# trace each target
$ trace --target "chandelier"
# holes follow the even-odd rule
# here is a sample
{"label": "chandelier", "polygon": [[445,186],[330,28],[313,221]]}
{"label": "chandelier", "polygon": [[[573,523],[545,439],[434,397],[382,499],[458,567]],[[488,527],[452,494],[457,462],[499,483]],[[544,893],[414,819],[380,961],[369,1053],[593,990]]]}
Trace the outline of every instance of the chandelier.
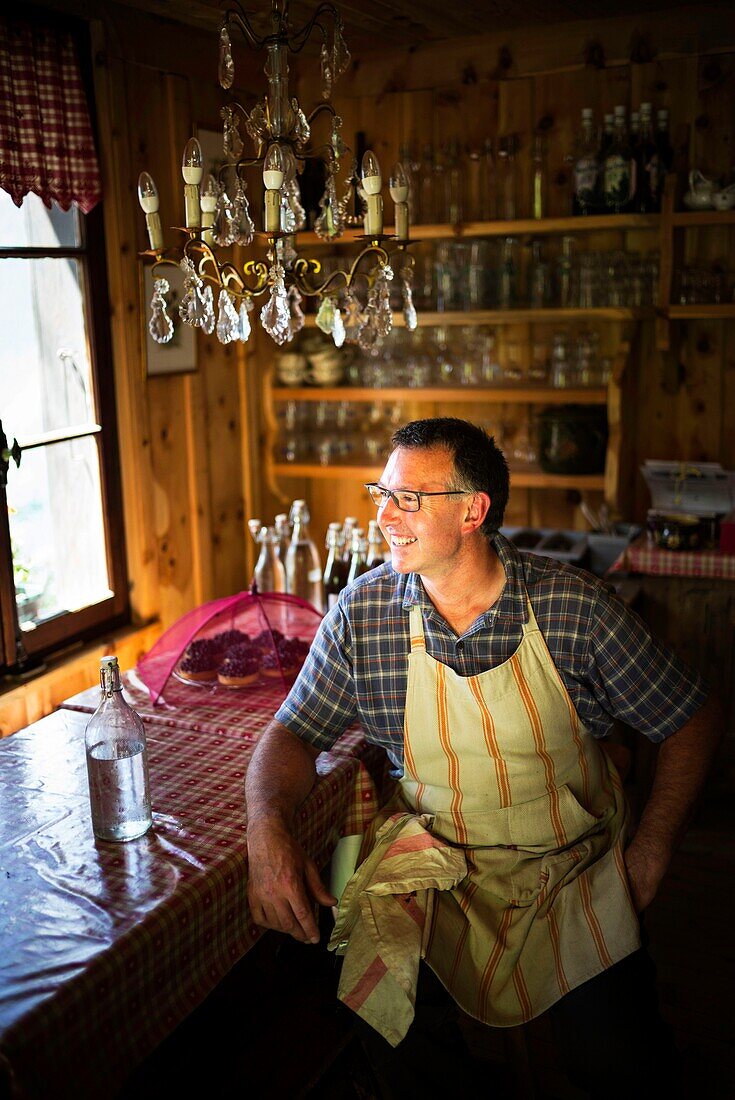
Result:
{"label": "chandelier", "polygon": [[[227,9],[219,36],[219,83],[227,91],[236,80],[230,32],[233,27],[241,32],[249,48],[266,52],[267,94],[249,111],[234,101],[223,108],[223,163],[205,182],[202,150],[196,138],[188,140],[183,156],[185,226],[177,228],[184,241],[177,249],[164,248],[157,189],[149,173],[140,173],[137,196],[146,218],[150,249],[140,255],[152,260],[153,292],[149,330],[154,340],[164,344],[173,337],[165,265],[179,266],[183,274],[183,293],[178,311],[183,321],[226,343],[249,338],[255,301],[262,300],[259,321],[279,346],[291,340],[304,325],[303,298],[319,300],[315,324],[337,344],[356,343],[366,350],[392,330],[390,287],[399,258],[404,319],[408,328],[415,330],[417,319],[411,292],[412,260],[404,250],[409,242],[407,173],[401,163],[395,165],[388,185],[395,208],[394,234],[384,234],[381,169],[373,151],[366,151],[359,167],[340,134],[342,122],[330,102],[332,86],[345,71],[351,59],[343,38],[341,15],[331,3],[320,3],[310,20],[296,31],[289,27],[289,0],[271,0],[270,34],[258,36],[237,0]],[[363,228],[354,238],[362,249],[347,267],[325,273],[319,260],[298,254],[295,235],[307,225],[297,175],[315,157],[324,163],[325,185],[313,231],[326,243],[341,238],[346,229]],[[299,54],[314,33],[321,35],[320,63],[323,100],[307,116],[288,88],[288,53]],[[246,170],[261,168],[264,187],[262,231],[256,231],[247,196]],[[240,269],[220,252],[232,245],[247,247],[255,242],[266,248],[266,260],[247,258]],[[327,141],[317,146],[312,131],[328,122]],[[254,147],[247,156],[240,132],[241,121]]]}

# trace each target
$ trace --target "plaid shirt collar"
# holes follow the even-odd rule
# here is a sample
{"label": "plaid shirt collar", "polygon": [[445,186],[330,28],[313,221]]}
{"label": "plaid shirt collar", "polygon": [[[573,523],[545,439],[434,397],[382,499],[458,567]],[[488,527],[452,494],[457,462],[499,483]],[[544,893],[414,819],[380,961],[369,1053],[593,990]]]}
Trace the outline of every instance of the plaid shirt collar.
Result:
{"label": "plaid shirt collar", "polygon": [[[495,605],[478,618],[473,628],[491,625],[498,617],[507,622],[526,623],[528,619],[527,593],[523,570],[523,563],[517,548],[502,535],[497,532],[492,540],[492,545],[500,560],[506,574],[506,583],[499,599]],[[419,574],[411,573],[407,579],[403,602],[403,610],[408,610],[417,604],[427,617],[440,617],[424,588]]]}

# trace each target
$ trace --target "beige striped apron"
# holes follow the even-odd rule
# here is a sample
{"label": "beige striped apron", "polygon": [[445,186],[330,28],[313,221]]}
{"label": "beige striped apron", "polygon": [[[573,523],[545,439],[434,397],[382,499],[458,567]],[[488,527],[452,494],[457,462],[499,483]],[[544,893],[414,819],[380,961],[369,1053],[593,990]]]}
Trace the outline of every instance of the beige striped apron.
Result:
{"label": "beige striped apron", "polygon": [[410,612],[411,645],[405,717],[403,798],[411,811],[433,815],[432,833],[464,848],[470,872],[455,889],[437,893],[427,956],[428,963],[464,1011],[493,1026],[513,1026],[537,1016],[571,990],[640,947],[638,922],[630,896],[623,859],[626,807],[619,776],[595,738],[583,727],[555,666],[528,601],[529,616],[520,645],[510,660],[477,676],[462,677],[426,652],[421,609],[415,605]]}

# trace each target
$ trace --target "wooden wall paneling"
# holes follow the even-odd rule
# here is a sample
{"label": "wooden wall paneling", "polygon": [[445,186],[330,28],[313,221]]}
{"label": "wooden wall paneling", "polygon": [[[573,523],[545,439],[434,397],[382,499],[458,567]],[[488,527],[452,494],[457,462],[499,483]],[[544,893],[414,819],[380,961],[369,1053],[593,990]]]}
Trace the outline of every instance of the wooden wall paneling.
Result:
{"label": "wooden wall paneling", "polygon": [[733,428],[735,404],[735,324],[728,323],[723,326],[722,396],[719,413],[721,442],[720,460],[724,468],[730,470],[735,469],[735,432]]}
{"label": "wooden wall paneling", "polygon": [[[410,51],[354,51],[352,65],[340,82],[340,92],[352,95],[377,94],[394,80],[405,91],[448,85],[458,80],[469,65],[475,68],[479,79],[583,69],[590,45],[599,44],[607,66],[626,64],[630,59],[632,35],[647,33],[658,57],[725,51],[735,40],[735,14],[719,5],[697,5],[688,9],[632,15],[605,20],[595,19],[566,22],[550,26],[526,25],[470,38],[428,43]],[[349,21],[346,32],[349,45]]]}
{"label": "wooden wall paneling", "polygon": [[697,68],[697,113],[693,127],[691,151],[691,165],[701,169],[707,177],[725,178],[730,182],[735,161],[735,52],[711,57],[699,57]]}
{"label": "wooden wall paneling", "polygon": [[253,337],[252,333],[247,345],[238,343],[235,348],[238,389],[239,413],[242,436],[242,446],[240,458],[242,489],[240,535],[244,549],[244,584],[248,584],[253,573],[256,557],[256,547],[252,540],[247,524],[248,519],[264,515],[263,500],[265,493],[265,480],[263,442],[264,433],[261,416],[260,381],[257,368],[257,360],[252,343]]}
{"label": "wooden wall paneling", "polygon": [[99,23],[92,23],[91,30],[95,61],[94,74],[99,123],[100,153],[105,199],[103,206],[106,239],[112,338],[125,531],[132,614],[137,621],[146,621],[156,616],[159,609],[159,589],[153,519],[153,503],[149,491],[152,479],[149,417],[142,376],[142,353],[139,317],[139,275],[134,257],[138,246],[134,193],[131,184],[131,169],[126,111],[129,90],[124,64],[109,56],[104,29]]}
{"label": "wooden wall paneling", "polygon": [[[200,372],[203,395],[207,411],[204,436],[193,440],[192,461],[207,470],[211,516],[209,527],[212,596],[220,596],[240,591],[246,586],[244,504],[242,455],[252,447],[257,447],[258,439],[249,440],[241,422],[240,379],[238,369],[236,344],[222,346],[217,339],[204,337],[200,342]],[[205,539],[208,533],[203,529],[200,538]]]}
{"label": "wooden wall paneling", "polygon": [[151,378],[149,382],[153,469],[152,491],[155,505],[155,528],[160,586],[160,617],[166,627],[197,603],[200,589],[196,575],[192,526],[199,520],[192,512],[192,488],[189,465],[191,441],[191,433],[188,427],[188,409],[192,398],[186,375],[172,378],[161,377]]}
{"label": "wooden wall paneling", "polygon": [[716,461],[719,457],[722,440],[719,407],[722,395],[722,368],[724,327],[720,322],[696,321],[687,324],[685,341],[682,346],[684,354],[684,369],[681,387],[677,396],[676,427],[679,454],[673,456],[688,461]]}

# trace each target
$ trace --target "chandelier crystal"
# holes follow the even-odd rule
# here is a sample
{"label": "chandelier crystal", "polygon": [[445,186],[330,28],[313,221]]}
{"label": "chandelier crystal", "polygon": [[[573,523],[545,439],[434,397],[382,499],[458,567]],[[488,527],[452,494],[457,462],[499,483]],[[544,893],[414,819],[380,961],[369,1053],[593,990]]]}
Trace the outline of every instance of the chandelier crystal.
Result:
{"label": "chandelier crystal", "polygon": [[[350,54],[345,45],[340,14],[331,3],[320,3],[307,23],[292,31],[289,21],[289,0],[271,0],[270,33],[259,37],[238,0],[227,10],[219,35],[218,77],[221,87],[229,92],[236,80],[231,31],[239,31],[251,49],[265,51],[266,95],[248,110],[235,101],[222,107],[224,164],[205,180],[201,146],[194,136],[187,141],[182,160],[185,219],[180,248],[164,248],[157,188],[148,172],[141,173],[137,193],[146,218],[150,249],[141,255],[153,261],[154,292],[149,332],[160,344],[170,340],[174,330],[166,311],[168,284],[162,269],[167,265],[179,265],[184,274],[184,292],[179,314],[184,322],[216,335],[222,343],[250,338],[250,315],[258,299],[261,325],[279,346],[290,341],[304,324],[303,299],[318,300],[316,324],[340,346],[345,340],[368,348],[391,331],[390,286],[394,269],[400,273],[406,325],[416,328],[416,315],[411,298],[412,260],[404,250],[409,242],[407,174],[401,164],[394,165],[389,187],[395,210],[395,234],[388,236],[383,231],[382,175],[377,157],[368,149],[359,168],[341,135],[342,122],[329,101],[333,87],[349,66]],[[365,232],[354,237],[363,247],[349,265],[325,275],[320,260],[299,253],[296,234],[307,224],[298,179],[307,162],[316,158],[324,162],[325,186],[314,225],[315,235],[327,242],[343,237],[345,230],[360,226]],[[323,99],[308,116],[289,91],[289,55],[301,52],[312,35],[321,35],[320,71]],[[264,189],[261,229],[258,233],[247,196],[247,170],[261,169]],[[265,259],[247,259],[240,268],[219,251],[234,245],[248,247],[255,243],[265,248]],[[329,120],[326,141],[319,145],[314,136]],[[246,153],[241,128],[253,144],[252,153]]]}

